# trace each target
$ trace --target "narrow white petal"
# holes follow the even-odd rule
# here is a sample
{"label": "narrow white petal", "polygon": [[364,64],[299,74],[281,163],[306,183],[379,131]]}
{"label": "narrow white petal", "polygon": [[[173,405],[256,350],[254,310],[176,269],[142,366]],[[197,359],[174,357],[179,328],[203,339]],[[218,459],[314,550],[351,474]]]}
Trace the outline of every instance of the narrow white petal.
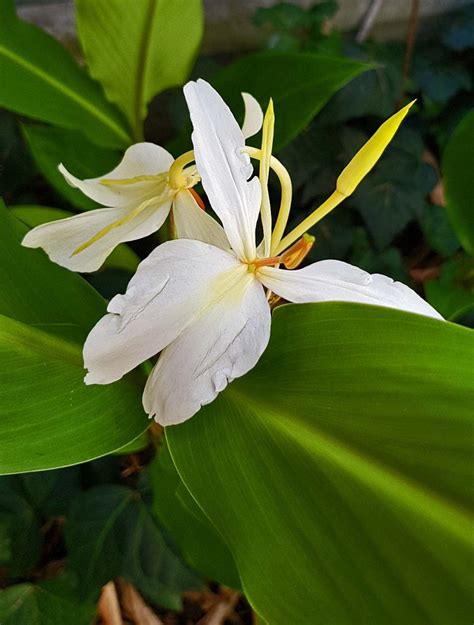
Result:
{"label": "narrow white petal", "polygon": [[137,202],[152,196],[157,183],[153,181],[142,182],[130,185],[119,185],[113,186],[101,184],[101,180],[125,179],[143,175],[153,175],[168,171],[174,159],[163,147],[150,143],[144,142],[135,144],[128,148],[118,166],[108,173],[96,178],[81,180],[72,175],[61,163],[58,168],[70,185],[81,190],[87,196],[102,205],[115,207],[128,205],[133,201]]}
{"label": "narrow white petal", "polygon": [[112,229],[99,239],[77,254],[73,253],[103,229],[125,217],[135,208],[101,208],[64,219],[40,225],[26,234],[22,242],[23,246],[33,248],[43,248],[52,261],[73,271],[84,272],[90,272],[98,270],[111,252],[121,243],[138,239],[145,237],[159,229],[165,220],[170,210],[171,202],[167,201],[163,203],[151,204],[140,213],[128,222]]}
{"label": "narrow white petal", "polygon": [[143,397],[144,409],[162,425],[178,424],[190,418],[205,404],[210,403],[234,379],[243,375],[255,366],[268,343],[271,323],[269,306],[262,287],[252,274],[247,273],[241,274],[240,282],[234,285],[234,290],[210,307],[172,343],[162,353],[147,382]]}
{"label": "narrow white petal", "polygon": [[191,192],[186,189],[178,192],[175,197],[173,204],[173,213],[177,238],[192,239],[208,243],[225,250],[230,250],[230,245],[224,230],[221,225],[198,205]]}
{"label": "narrow white petal", "polygon": [[399,309],[436,318],[442,318],[439,313],[409,287],[386,276],[378,274],[370,274],[352,265],[336,260],[324,260],[313,264],[301,269],[291,271],[269,267],[264,267],[259,270],[258,274],[264,285],[286,300],[297,303],[332,301],[343,301],[364,303]]}
{"label": "narrow white petal", "polygon": [[257,100],[249,93],[241,92],[245,107],[245,114],[242,128],[242,132],[246,140],[247,139],[255,135],[261,130],[263,122],[263,112]]}
{"label": "narrow white petal", "polygon": [[89,372],[84,380],[89,384],[106,384],[119,379],[126,373],[160,351],[175,339],[206,307],[211,305],[214,296],[231,288],[237,271],[239,275],[246,272],[245,266],[237,260],[235,256],[213,246],[196,241],[182,239],[167,242],[157,247],[139,266],[124,295],[115,296],[109,303],[108,312],[91,331],[84,346],[84,363]]}
{"label": "narrow white petal", "polygon": [[200,80],[196,82],[190,82],[185,86],[184,91],[194,128],[193,140],[196,164],[204,187],[214,211],[221,220],[231,245],[240,258],[253,261],[256,253],[255,230],[260,208],[261,192],[259,181],[255,177],[249,181],[253,171],[248,154],[242,153],[245,143],[244,136],[231,111],[216,91],[205,81]]}

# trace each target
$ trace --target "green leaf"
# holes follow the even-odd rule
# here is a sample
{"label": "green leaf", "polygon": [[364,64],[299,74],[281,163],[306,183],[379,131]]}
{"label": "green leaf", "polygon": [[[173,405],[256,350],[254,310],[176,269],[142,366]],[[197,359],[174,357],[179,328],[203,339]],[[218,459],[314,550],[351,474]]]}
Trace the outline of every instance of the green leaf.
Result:
{"label": "green leaf", "polygon": [[19,131],[17,121],[12,113],[5,110],[0,110],[0,196],[8,198],[24,191],[31,179],[36,173],[33,163]]}
{"label": "green leaf", "polygon": [[74,593],[74,588],[69,580],[68,576],[64,575],[60,578],[35,585],[27,583],[12,586],[3,590],[0,594],[0,622],[4,625],[65,625],[89,625],[93,622],[96,610],[94,603],[78,603]]}
{"label": "green leaf", "polygon": [[0,409],[2,416],[0,423],[0,473],[10,473],[39,470],[75,464],[112,452],[128,443],[146,429],[147,422],[141,406],[141,389],[134,375],[112,386],[85,386],[83,382],[82,344],[89,331],[105,311],[105,302],[81,277],[50,262],[43,252],[21,247],[20,242],[26,229],[0,206],[0,350],[2,354]]}
{"label": "green leaf", "polygon": [[117,104],[127,118],[134,131],[136,139],[141,139],[143,121],[147,112],[147,105],[153,96],[170,87],[181,85],[186,79],[191,69],[200,44],[203,30],[202,4],[200,0],[135,0],[131,3],[120,0],[108,0],[104,2],[91,2],[87,0],[76,0],[76,13],[78,32],[91,75],[101,82],[109,99]]}
{"label": "green leaf", "polygon": [[148,468],[148,472],[153,494],[153,510],[154,514],[177,542],[184,556],[191,566],[205,575],[210,579],[234,588],[240,588],[240,580],[232,556],[224,542],[219,534],[196,504],[182,482],[172,462],[166,445],[159,452]]}
{"label": "green leaf", "polygon": [[142,451],[146,449],[150,444],[150,437],[147,430],[146,430],[135,439],[131,441],[126,445],[115,452],[115,455],[125,455],[137,453]]}
{"label": "green leaf", "polygon": [[246,596],[260,616],[271,625],[330,623],[335,624],[400,623],[442,625],[472,621],[471,558],[472,527],[466,509],[472,502],[471,476],[474,333],[460,326],[395,310],[345,303],[286,305],[275,310],[270,344],[257,366],[186,423],[165,430],[172,457],[187,488],[223,536],[236,561]]}
{"label": "green leaf", "polygon": [[[41,206],[27,205],[11,206],[9,210],[14,216],[30,228],[32,228],[44,223],[73,216],[74,213],[61,209]],[[104,267],[109,267],[117,269],[121,269],[131,272],[135,271],[140,261],[138,255],[126,244],[122,244],[116,247],[104,263]]]}
{"label": "green leaf", "polygon": [[80,579],[80,596],[89,597],[106,582],[118,576],[125,577],[151,601],[176,610],[180,608],[180,591],[201,586],[200,581],[171,550],[149,513],[138,492],[122,486],[108,485],[94,488],[80,495],[71,508],[66,529],[66,536],[71,568],[76,571]]}
{"label": "green leaf", "polygon": [[425,209],[421,218],[420,223],[424,235],[433,250],[445,256],[452,256],[460,247],[460,243],[449,222],[446,211],[443,207],[431,204],[426,204]]}
{"label": "green leaf", "polygon": [[83,342],[91,328],[105,312],[105,302],[83,278],[51,262],[41,250],[28,249],[21,246],[21,240],[28,229],[7,212],[0,200],[0,313],[22,322],[33,325],[54,333]]}
{"label": "green leaf", "polygon": [[336,93],[328,105],[321,114],[321,121],[326,124],[338,125],[351,119],[373,116],[386,118],[393,114],[397,101],[400,96],[400,86],[402,79],[402,70],[404,49],[402,43],[392,41],[390,42],[368,42],[361,46],[353,43],[347,51],[351,58],[360,62],[376,64],[374,68],[356,77]]}
{"label": "green leaf", "polygon": [[110,171],[116,166],[120,159],[120,154],[115,150],[97,146],[91,143],[82,132],[65,129],[42,126],[22,125],[23,134],[39,170],[55,190],[63,196],[73,205],[82,210],[98,208],[98,204],[84,195],[81,191],[70,186],[58,170],[58,164],[63,163],[69,171],[80,179],[97,177]]}
{"label": "green leaf", "polygon": [[462,245],[467,252],[474,256],[474,211],[472,201],[472,173],[474,169],[474,109],[463,118],[463,119],[454,132],[446,147],[443,157],[443,169],[446,199],[447,203],[446,207],[450,221]]}
{"label": "green leaf", "polygon": [[59,42],[34,26],[16,18],[13,0],[1,0],[0,5],[0,73],[2,87],[0,91],[0,105],[12,111],[62,127],[84,131],[93,142],[110,147],[124,147],[131,141],[124,122],[115,107],[106,100],[99,86],[89,78]]}
{"label": "green leaf", "polygon": [[[354,77],[370,69],[370,65],[364,64],[341,58],[334,58],[307,53],[264,52],[245,56],[222,70],[210,81],[229,105],[237,118],[243,120],[244,108],[240,92],[247,92],[253,95],[264,109],[268,106],[269,97],[273,98],[276,116],[274,150],[280,149],[303,130],[334,93]],[[185,127],[177,141],[170,146],[172,150],[185,149],[189,142],[189,127]]]}
{"label": "green leaf", "polygon": [[40,534],[40,519],[35,509],[22,492],[18,485],[13,483],[10,478],[1,478],[0,483],[0,527],[2,531],[2,537],[8,547],[8,553],[6,558],[0,557],[0,563],[5,575],[11,578],[23,576],[31,572],[32,568],[36,565],[39,559],[42,542],[42,538]]}
{"label": "green leaf", "polygon": [[0,473],[11,473],[61,467],[83,462],[112,452],[122,447],[142,432],[148,426],[141,405],[141,389],[132,377],[113,385],[101,386],[86,386],[83,381],[84,375],[81,346],[20,322],[0,316],[0,354],[3,365],[0,375],[1,396],[0,401],[0,444],[2,451],[0,462]]}
{"label": "green leaf", "polygon": [[270,97],[273,98],[276,117],[274,150],[279,149],[302,131],[335,92],[356,76],[367,70],[371,66],[342,58],[332,58],[313,54],[279,53],[274,52],[251,55],[239,60],[219,73],[212,82],[215,87],[234,111],[243,110],[240,92],[245,91],[255,96],[265,109]]}
{"label": "green leaf", "polygon": [[425,290],[428,301],[447,319],[459,321],[457,320],[470,310],[474,309],[474,260],[470,257],[464,257],[461,255],[444,263],[442,267],[439,279],[425,282]]}
{"label": "green leaf", "polygon": [[417,53],[414,60],[413,77],[421,91],[435,103],[444,104],[460,92],[464,90],[469,91],[472,87],[472,81],[470,72],[465,66],[446,54],[441,46],[431,47],[431,46]]}
{"label": "green leaf", "polygon": [[393,240],[411,221],[419,219],[425,210],[426,195],[435,185],[437,178],[434,167],[422,161],[423,142],[418,134],[402,127],[374,170],[363,180],[349,200],[350,204],[356,208],[362,216],[378,250],[384,250]]}

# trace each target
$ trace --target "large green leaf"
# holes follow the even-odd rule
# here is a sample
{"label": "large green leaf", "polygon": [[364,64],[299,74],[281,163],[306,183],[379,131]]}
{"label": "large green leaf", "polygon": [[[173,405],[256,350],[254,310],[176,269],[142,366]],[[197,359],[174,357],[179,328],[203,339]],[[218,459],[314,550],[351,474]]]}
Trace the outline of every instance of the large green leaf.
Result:
{"label": "large green leaf", "polygon": [[472,620],[470,546],[472,535],[466,509],[470,501],[472,428],[474,335],[470,330],[445,322],[393,310],[353,304],[326,303],[280,307],[274,314],[271,343],[258,365],[185,424],[166,429],[168,443],[182,480],[226,540],[234,556],[246,594],[257,612],[271,625],[307,625],[428,624],[468,623]]}
{"label": "large green leaf", "polygon": [[[307,53],[293,53],[265,52],[245,56],[221,71],[210,81],[230,106],[237,119],[242,120],[244,110],[241,92],[248,92],[256,97],[261,106],[265,109],[271,97],[274,102],[276,118],[274,149],[279,150],[305,128],[311,120],[341,87],[356,76],[371,68],[371,66],[342,58],[334,58]],[[190,142],[190,127],[186,125],[182,130],[178,139],[168,145],[173,152],[188,149]]]}
{"label": "large green leaf", "polygon": [[104,2],[94,2],[90,0],[76,0],[78,31],[91,75],[101,82],[110,100],[116,103],[125,114],[135,132],[135,139],[141,139],[142,123],[146,115],[147,105],[153,96],[167,88],[183,84],[191,69],[202,37],[203,23],[201,0],[135,0],[131,3],[120,0],[108,0]]}
{"label": "large green leaf", "polygon": [[81,277],[51,262],[42,250],[27,249],[21,246],[21,240],[28,229],[7,212],[0,200],[0,313],[15,319],[70,338],[74,338],[79,342],[83,341],[94,324],[105,313],[105,303],[93,288]]}
{"label": "large green leaf", "polygon": [[0,473],[10,473],[60,467],[82,462],[115,451],[133,439],[146,428],[147,422],[141,407],[139,384],[134,384],[132,378],[111,386],[86,386],[83,381],[84,375],[81,346],[4,316],[0,316],[0,354],[2,365],[0,376],[1,395],[0,400]]}
{"label": "large green leaf", "polygon": [[94,324],[105,311],[105,302],[81,277],[51,263],[42,251],[21,248],[20,241],[26,229],[0,206],[0,350],[2,354],[0,408],[0,473],[10,473],[52,468],[82,462],[114,451],[138,436],[148,425],[141,407],[141,389],[133,376],[111,386],[85,386],[83,382],[84,373],[81,350],[83,341]]}
{"label": "large green leaf", "polygon": [[98,177],[112,170],[121,159],[118,151],[93,145],[82,132],[74,131],[66,129],[24,124],[22,128],[24,136],[39,170],[52,186],[72,204],[82,210],[98,208],[98,204],[86,196],[79,190],[69,185],[57,168],[60,163],[64,164],[69,171],[81,179]]}
{"label": "large green leaf", "polygon": [[458,237],[466,251],[474,256],[474,208],[472,186],[472,177],[474,169],[474,109],[463,118],[463,119],[454,132],[445,150],[443,158],[443,169],[448,215]]}
{"label": "large green leaf", "polygon": [[151,601],[176,609],[180,607],[180,591],[201,586],[200,579],[171,551],[158,527],[153,520],[138,492],[122,486],[104,485],[89,490],[78,497],[71,508],[66,529],[66,539],[69,551],[70,565],[80,579],[80,596],[89,598],[106,582],[118,576],[126,577]]}
{"label": "large green leaf", "polygon": [[279,149],[297,135],[321,109],[334,93],[354,77],[371,68],[371,66],[343,58],[334,58],[305,53],[271,53],[267,52],[247,56],[226,68],[215,77],[213,84],[235,112],[243,109],[240,93],[245,90],[255,96],[263,107],[267,106],[270,97],[273,98],[276,116],[275,133],[275,149]]}
{"label": "large green leaf", "polygon": [[18,19],[15,14],[13,0],[0,0],[0,105],[18,113],[63,127],[84,131],[93,142],[112,147],[123,147],[131,141],[123,119],[113,105],[106,100],[99,86],[88,77],[74,60],[56,40],[34,26]]}
{"label": "large green leaf", "polygon": [[147,469],[153,493],[153,511],[156,516],[177,542],[185,558],[194,568],[213,580],[234,588],[240,588],[240,580],[233,560],[229,550],[218,533],[196,504],[182,483],[171,459],[166,445],[159,452]]}

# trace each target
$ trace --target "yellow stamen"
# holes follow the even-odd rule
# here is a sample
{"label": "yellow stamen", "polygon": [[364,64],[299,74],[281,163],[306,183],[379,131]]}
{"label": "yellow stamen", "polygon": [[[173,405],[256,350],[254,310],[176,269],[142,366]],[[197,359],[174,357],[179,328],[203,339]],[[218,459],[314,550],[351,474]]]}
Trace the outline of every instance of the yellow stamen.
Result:
{"label": "yellow stamen", "polygon": [[261,215],[264,239],[264,255],[268,256],[270,253],[272,230],[272,220],[268,186],[269,173],[273,142],[275,117],[272,98],[270,99],[267,110],[263,121],[261,153],[259,178],[262,192],[261,209]]}
{"label": "yellow stamen", "polygon": [[280,253],[305,233],[352,193],[367,174],[377,162],[388,145],[414,102],[413,101],[384,122],[374,134],[357,153],[339,176],[336,183],[336,189],[330,197],[293,230],[280,241],[276,248],[275,253]]}
{"label": "yellow stamen", "polygon": [[169,173],[169,183],[171,187],[176,188],[188,187],[188,180],[189,176],[184,173],[184,169],[186,166],[194,161],[194,151],[192,150],[183,154],[174,161],[170,168]]}
{"label": "yellow stamen", "polygon": [[[280,206],[278,215],[273,232],[272,236],[270,253],[275,254],[277,246],[281,238],[286,227],[291,207],[292,195],[292,183],[288,172],[281,162],[273,156],[270,157],[270,167],[276,174],[280,182],[281,190]],[[251,157],[259,160],[263,157],[260,149],[246,146],[244,151]]]}

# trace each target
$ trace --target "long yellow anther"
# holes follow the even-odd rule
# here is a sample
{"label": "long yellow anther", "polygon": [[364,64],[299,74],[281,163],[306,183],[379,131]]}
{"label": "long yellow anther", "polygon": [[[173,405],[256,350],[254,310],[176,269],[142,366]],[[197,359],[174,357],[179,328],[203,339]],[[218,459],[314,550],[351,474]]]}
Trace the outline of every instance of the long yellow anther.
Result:
{"label": "long yellow anther", "polygon": [[264,243],[264,256],[268,256],[270,253],[272,230],[272,220],[268,186],[269,173],[273,142],[275,118],[272,98],[270,98],[266,113],[263,121],[262,134],[261,155],[259,175],[262,193],[261,206],[261,214]]}
{"label": "long yellow anther", "polygon": [[383,123],[369,140],[360,149],[338,177],[336,184],[336,189],[329,198],[280,241],[274,253],[279,254],[311,228],[352,193],[367,174],[375,165],[394,136],[400,125],[415,101],[413,101],[396,113]]}
{"label": "long yellow anther", "polygon": [[374,166],[379,159],[386,148],[393,138],[400,125],[415,101],[413,101],[396,113],[383,123],[369,140],[365,143],[338,177],[336,185],[337,190],[346,197],[352,194],[355,189],[362,180]]}

